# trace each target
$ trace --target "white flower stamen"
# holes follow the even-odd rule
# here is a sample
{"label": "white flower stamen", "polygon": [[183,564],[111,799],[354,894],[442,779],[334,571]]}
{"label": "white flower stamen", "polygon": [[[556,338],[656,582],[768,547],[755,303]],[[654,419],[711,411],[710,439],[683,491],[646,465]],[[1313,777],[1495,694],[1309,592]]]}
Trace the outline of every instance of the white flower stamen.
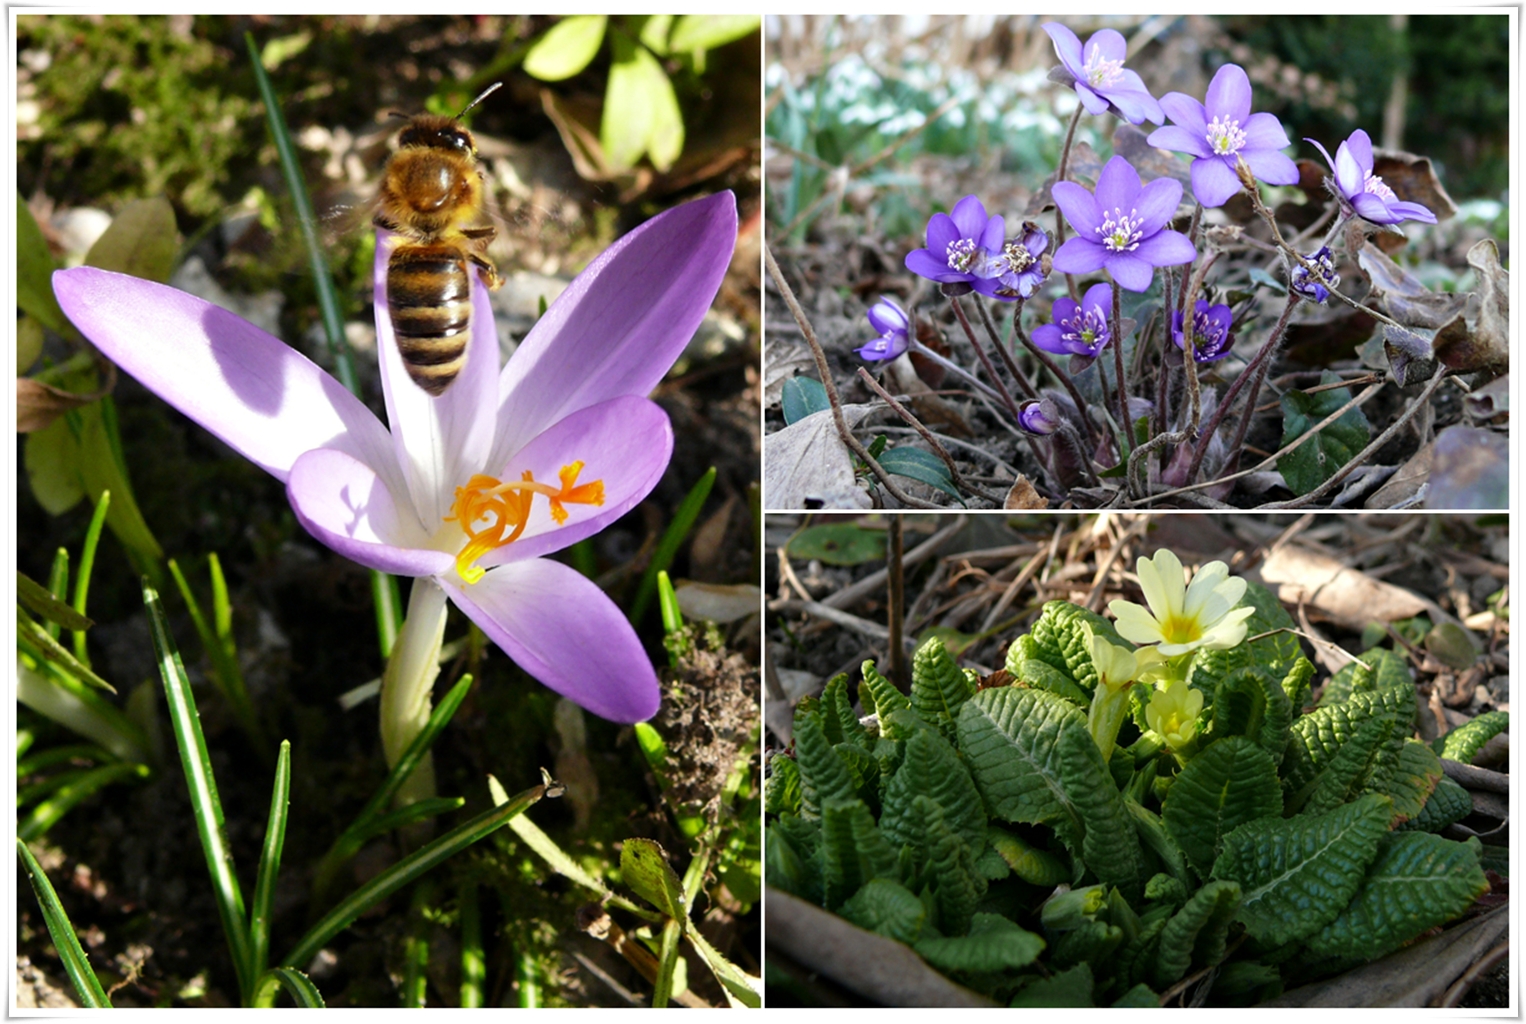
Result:
{"label": "white flower stamen", "polygon": [[1105,216],[1102,224],[1094,230],[1100,236],[1102,245],[1113,252],[1132,251],[1136,249],[1143,237],[1142,224],[1144,219],[1137,215],[1137,209],[1132,209],[1126,215],[1119,208],[1115,208],[1111,216]]}
{"label": "white flower stamen", "polygon": [[1206,138],[1216,155],[1233,155],[1238,153],[1246,143],[1247,139],[1246,133],[1241,129],[1237,120],[1216,116],[1207,126]]}
{"label": "white flower stamen", "polygon": [[947,263],[950,269],[962,273],[969,273],[973,265],[980,259],[981,250],[972,239],[962,238],[949,243],[947,250]]}
{"label": "white flower stamen", "polygon": [[1103,57],[1099,45],[1093,43],[1083,68],[1088,85],[1094,88],[1106,88],[1115,84],[1122,76],[1123,60],[1112,61]]}
{"label": "white flower stamen", "polygon": [[1363,191],[1377,196],[1386,203],[1391,203],[1397,201],[1398,197],[1391,188],[1384,183],[1381,177],[1373,174],[1371,170],[1366,170]]}

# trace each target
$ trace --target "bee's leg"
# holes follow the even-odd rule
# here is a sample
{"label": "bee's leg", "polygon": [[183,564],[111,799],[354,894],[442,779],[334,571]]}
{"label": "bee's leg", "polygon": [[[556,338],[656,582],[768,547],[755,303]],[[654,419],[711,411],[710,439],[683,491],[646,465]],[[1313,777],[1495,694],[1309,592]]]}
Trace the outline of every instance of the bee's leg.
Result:
{"label": "bee's leg", "polygon": [[485,285],[492,290],[500,288],[504,282],[497,269],[495,264],[486,258],[476,253],[471,253],[468,258],[478,267]]}
{"label": "bee's leg", "polygon": [[478,248],[485,248],[496,237],[497,229],[493,226],[482,226],[484,227],[464,228],[460,232],[469,240],[477,244]]}
{"label": "bee's leg", "polygon": [[389,231],[396,232],[400,230],[400,225],[381,211],[377,211],[372,218],[372,223],[374,227]]}

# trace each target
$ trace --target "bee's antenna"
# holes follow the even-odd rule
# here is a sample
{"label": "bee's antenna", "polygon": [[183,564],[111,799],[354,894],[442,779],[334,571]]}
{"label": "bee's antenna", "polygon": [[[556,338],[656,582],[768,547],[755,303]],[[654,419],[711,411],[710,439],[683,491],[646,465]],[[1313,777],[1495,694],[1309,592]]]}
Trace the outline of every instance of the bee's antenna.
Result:
{"label": "bee's antenna", "polygon": [[495,91],[502,87],[503,82],[496,82],[489,86],[466,106],[462,110],[457,116],[456,120],[463,118],[467,113]]}
{"label": "bee's antenna", "polygon": [[403,120],[411,120],[410,116],[399,111],[393,110],[388,112],[387,117]]}

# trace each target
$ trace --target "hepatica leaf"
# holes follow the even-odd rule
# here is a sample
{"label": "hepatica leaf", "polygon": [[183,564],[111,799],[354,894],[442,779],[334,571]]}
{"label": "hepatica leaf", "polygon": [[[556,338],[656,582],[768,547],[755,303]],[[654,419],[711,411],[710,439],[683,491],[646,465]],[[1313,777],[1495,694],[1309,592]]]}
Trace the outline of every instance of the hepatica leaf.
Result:
{"label": "hepatica leaf", "polygon": [[[1303,495],[1321,485],[1366,445],[1370,438],[1370,426],[1360,408],[1352,408],[1298,449],[1279,458],[1277,465],[1287,485],[1295,494]],[[1339,387],[1311,394],[1292,390],[1282,398],[1284,430],[1281,446],[1288,446],[1351,399],[1349,388]],[[1321,384],[1340,383],[1340,378],[1327,370],[1322,376]]]}

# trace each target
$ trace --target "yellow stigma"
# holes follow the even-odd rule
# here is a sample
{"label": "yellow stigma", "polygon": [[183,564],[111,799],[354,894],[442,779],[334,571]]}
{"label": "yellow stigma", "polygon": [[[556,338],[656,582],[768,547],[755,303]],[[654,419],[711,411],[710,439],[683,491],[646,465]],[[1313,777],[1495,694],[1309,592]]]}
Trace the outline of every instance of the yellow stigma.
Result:
{"label": "yellow stigma", "polygon": [[483,474],[474,475],[464,487],[457,487],[451,515],[444,517],[444,522],[458,522],[468,541],[456,558],[457,572],[466,583],[476,583],[486,573],[474,563],[487,552],[514,542],[523,534],[527,524],[534,494],[547,496],[553,521],[559,526],[568,519],[565,503],[603,506],[604,490],[602,479],[578,485],[577,478],[585,464],[580,460],[560,468],[559,487],[535,482],[531,471],[524,471],[520,482],[502,483],[495,478]]}

